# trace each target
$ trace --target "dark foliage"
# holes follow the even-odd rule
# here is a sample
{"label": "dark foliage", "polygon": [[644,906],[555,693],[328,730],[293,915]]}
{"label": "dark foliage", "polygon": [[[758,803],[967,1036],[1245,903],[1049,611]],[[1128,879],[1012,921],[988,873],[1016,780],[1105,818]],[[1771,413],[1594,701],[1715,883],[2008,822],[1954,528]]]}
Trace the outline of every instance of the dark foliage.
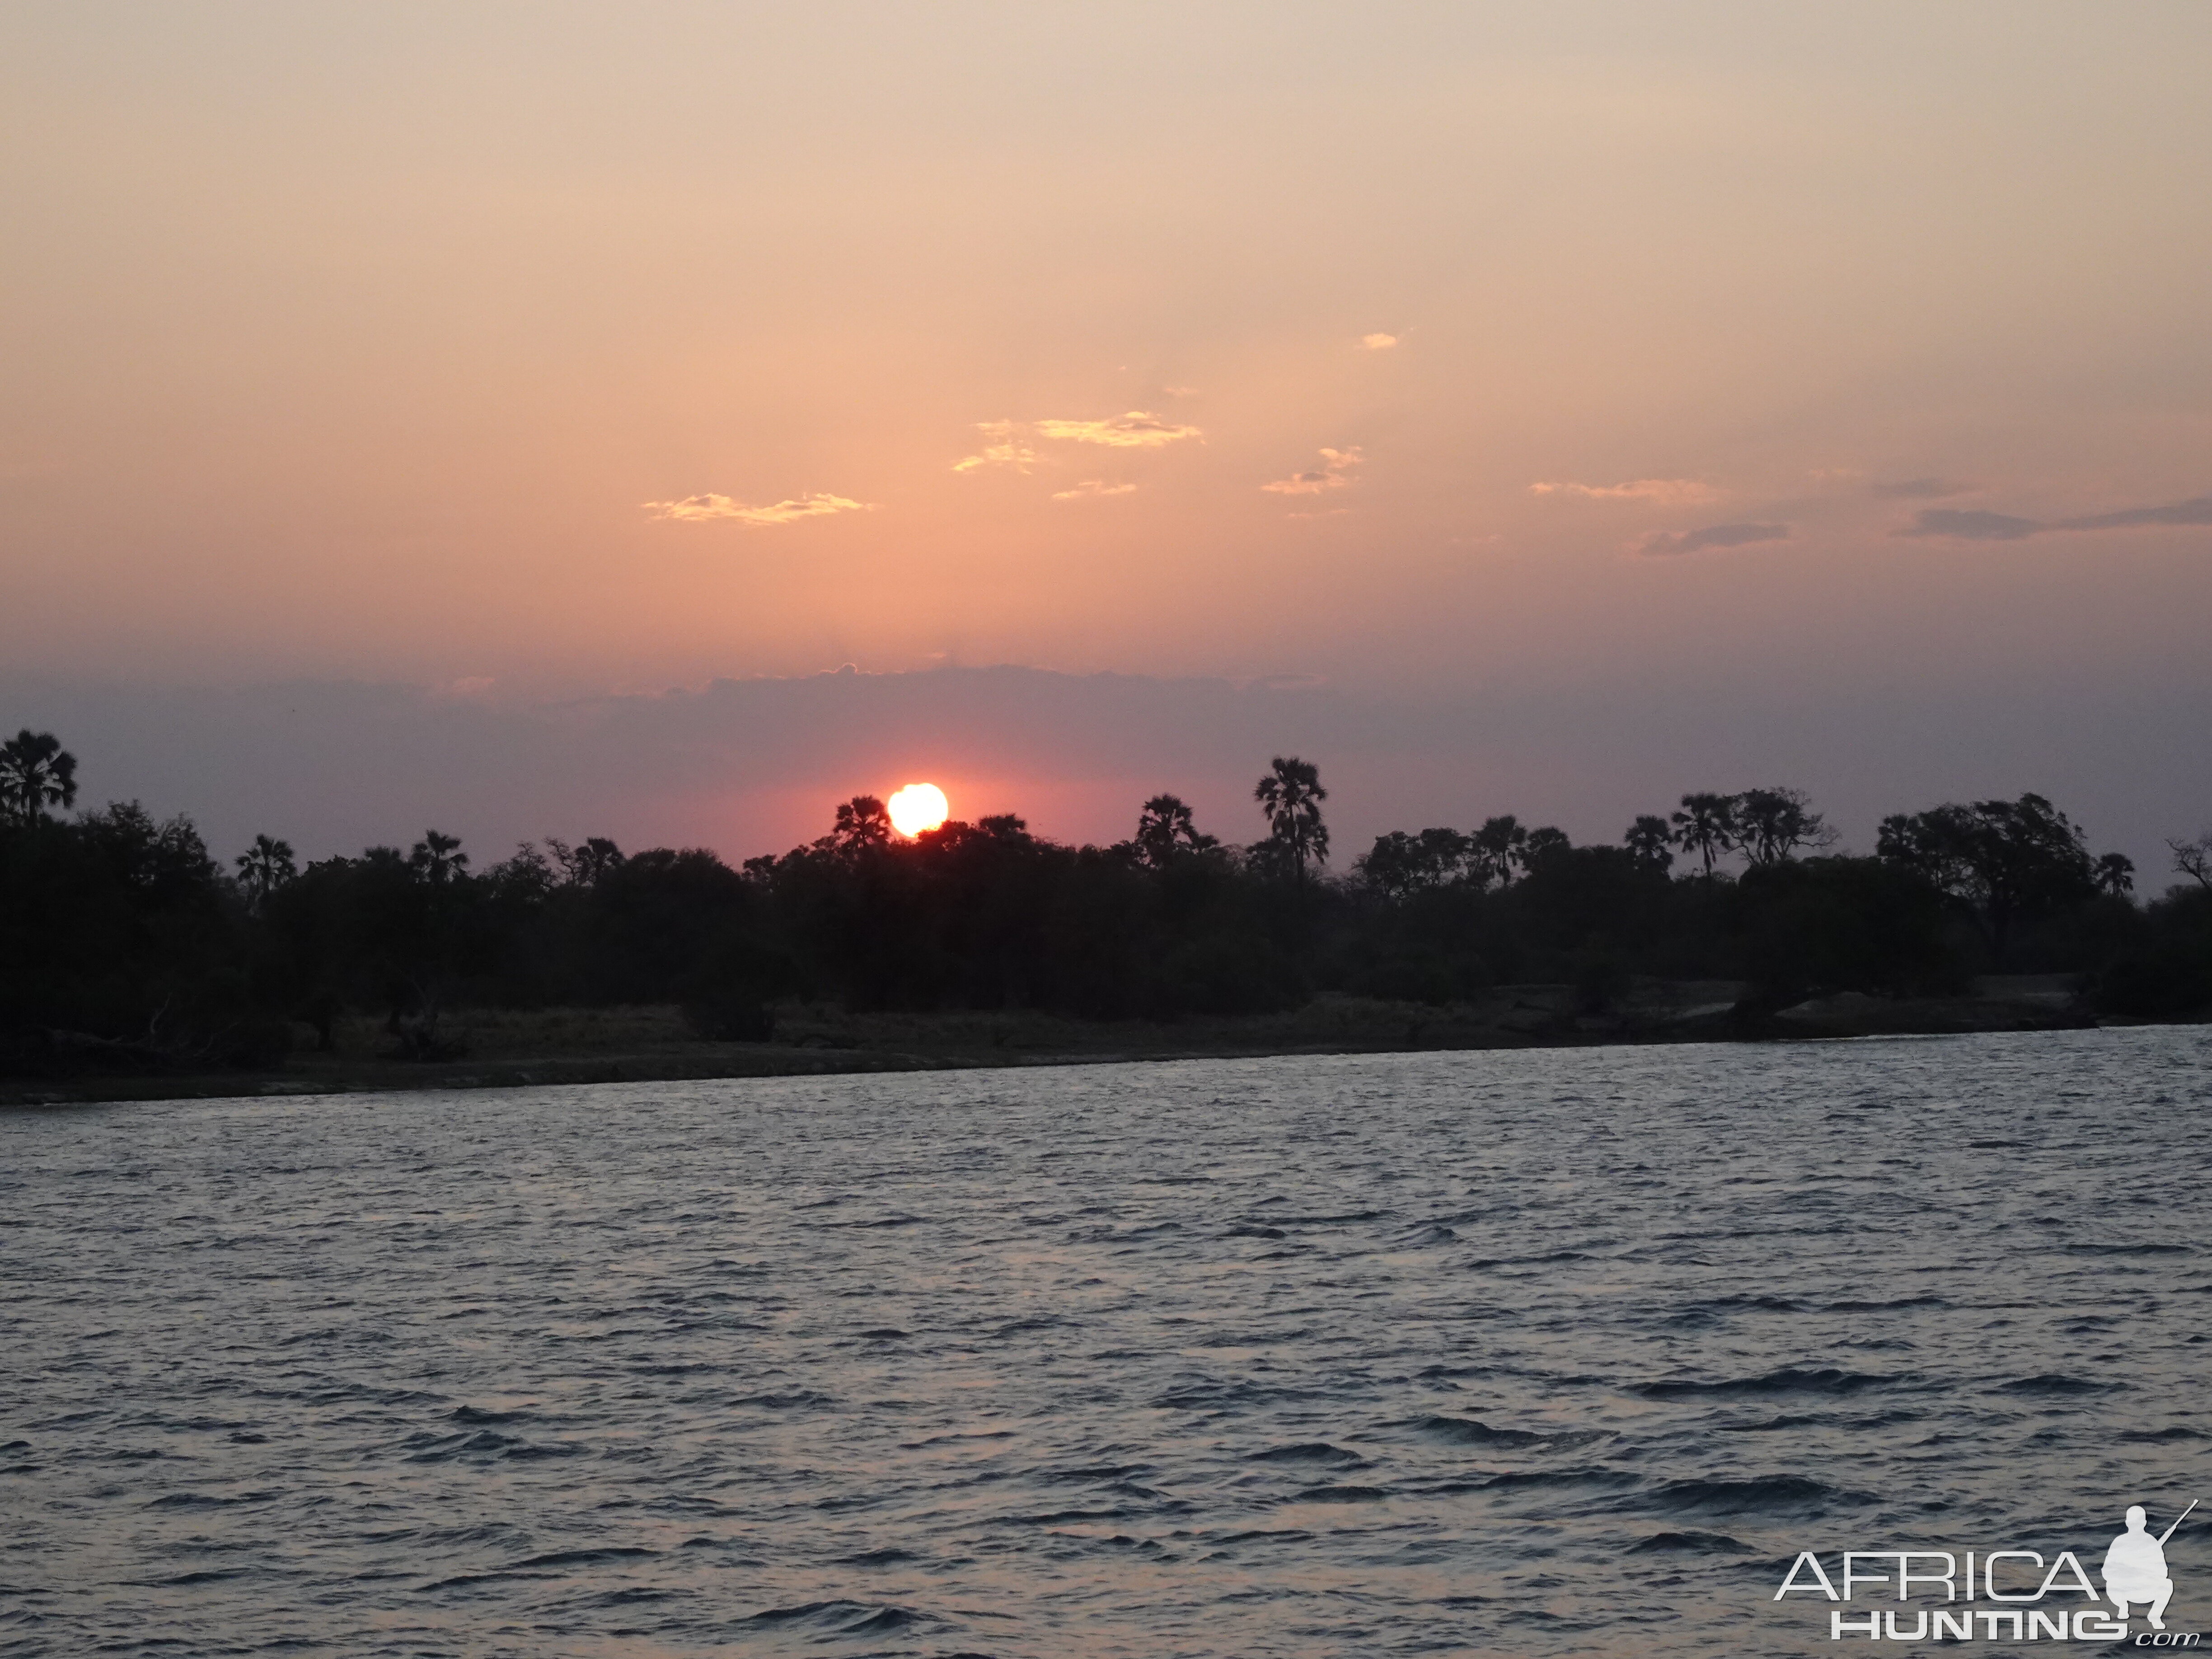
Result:
{"label": "dark foliage", "polygon": [[2112,957],[2095,981],[2094,1001],[2107,1012],[2150,1019],[2203,1016],[2212,1012],[2212,888],[2173,888],[2164,900],[2150,905],[2142,927]]}
{"label": "dark foliage", "polygon": [[2030,793],[2015,801],[1984,800],[1968,805],[1948,805],[1915,815],[1895,815],[1882,821],[1878,844],[1879,856],[1924,878],[1945,895],[1979,931],[1993,963],[2008,967],[2014,930],[2085,902],[2098,890],[2098,870],[2077,829],[2048,799]]}
{"label": "dark foliage", "polygon": [[38,817],[0,829],[0,1057],[21,1072],[67,1069],[82,1063],[118,1073],[265,1062],[283,1055],[287,1031],[252,992],[252,925],[242,900],[213,863],[189,821],[157,822],[135,802],[114,805],[65,824]]}
{"label": "dark foliage", "polygon": [[298,866],[289,845],[264,836],[225,873],[185,819],[160,822],[133,803],[58,820],[75,763],[46,738],[17,739],[0,805],[0,1067],[21,1072],[265,1065],[301,1024],[326,1048],[341,1011],[374,1012],[398,1055],[452,1054],[440,1016],[453,1006],[676,1003],[703,1038],[770,1039],[779,1002],[830,999],[854,1010],[1030,1008],[1096,1018],[1253,1014],[1293,1007],[1320,989],[1443,1006],[1507,982],[1571,984],[1587,1012],[1615,1006],[1639,976],[1743,980],[1766,1006],[1839,990],[1899,997],[1941,994],[1993,967],[2083,973],[2108,1011],[2155,1018],[2212,1006],[2212,891],[2177,846],[2177,866],[2200,884],[2139,908],[2123,860],[2093,860],[2066,817],[2040,797],[1946,807],[1885,821],[1879,857],[1796,856],[1831,838],[1802,796],[1784,788],[1686,796],[1674,817],[1638,817],[1620,845],[1576,847],[1562,831],[1495,815],[1468,832],[1443,827],[1381,836],[1346,878],[1319,876],[1328,846],[1316,768],[1279,758],[1255,793],[1270,833],[1242,850],[1199,831],[1185,803],[1164,793],[1146,801],[1129,842],[1077,848],[1039,839],[1012,815],[900,838],[872,796],[845,802],[820,841],[735,871],[705,849],[623,852],[605,837],[526,847],[484,869],[449,835]]}

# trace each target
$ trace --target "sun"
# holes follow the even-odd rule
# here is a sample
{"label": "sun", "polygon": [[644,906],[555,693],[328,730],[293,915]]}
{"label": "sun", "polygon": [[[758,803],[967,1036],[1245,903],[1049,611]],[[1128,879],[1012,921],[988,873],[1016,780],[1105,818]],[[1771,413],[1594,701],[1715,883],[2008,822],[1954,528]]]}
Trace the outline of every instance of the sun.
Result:
{"label": "sun", "polygon": [[927,782],[908,784],[890,796],[886,805],[894,828],[902,835],[910,837],[942,827],[949,816],[949,804],[942,789]]}

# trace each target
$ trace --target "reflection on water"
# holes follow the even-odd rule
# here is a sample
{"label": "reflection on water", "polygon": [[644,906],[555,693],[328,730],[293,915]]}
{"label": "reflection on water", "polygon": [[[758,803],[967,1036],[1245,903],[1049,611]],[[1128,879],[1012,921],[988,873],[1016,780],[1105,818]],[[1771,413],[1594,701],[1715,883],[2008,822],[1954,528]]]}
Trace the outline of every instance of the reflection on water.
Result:
{"label": "reflection on water", "polygon": [[[105,1108],[0,1120],[0,1654],[678,1655],[726,1645],[767,1653],[1041,1656],[1809,1653],[1832,1650],[1824,1610],[1769,1599],[1799,1548],[2075,1548],[2094,1567],[2128,1501],[2167,1514],[2206,1487],[2206,1032],[2146,1030],[1784,1048],[1679,1048],[1313,1059]],[[2212,1616],[2212,1541],[2172,1544],[2177,1630]]]}

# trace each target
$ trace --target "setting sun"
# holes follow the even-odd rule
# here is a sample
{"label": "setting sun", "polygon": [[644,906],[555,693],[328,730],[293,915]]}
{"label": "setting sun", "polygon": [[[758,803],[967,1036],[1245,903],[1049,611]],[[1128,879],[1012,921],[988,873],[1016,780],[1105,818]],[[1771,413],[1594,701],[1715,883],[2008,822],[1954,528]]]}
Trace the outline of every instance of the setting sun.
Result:
{"label": "setting sun", "polygon": [[949,804],[944,792],[930,783],[912,783],[902,788],[890,797],[887,806],[893,826],[902,835],[911,837],[942,826],[949,816]]}

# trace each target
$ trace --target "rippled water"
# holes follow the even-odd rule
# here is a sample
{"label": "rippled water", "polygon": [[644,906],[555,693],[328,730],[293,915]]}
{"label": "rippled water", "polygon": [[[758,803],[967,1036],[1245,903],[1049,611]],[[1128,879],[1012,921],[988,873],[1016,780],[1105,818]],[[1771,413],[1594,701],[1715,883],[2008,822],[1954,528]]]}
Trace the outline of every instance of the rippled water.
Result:
{"label": "rippled water", "polygon": [[[1878,1042],[1350,1057],[77,1109],[0,1120],[0,1654],[678,1655],[708,1650],[1003,1656],[1832,1653],[1824,1607],[1769,1599],[1797,1549],[2022,1547],[2100,1553],[2130,1500],[2163,1518],[2208,1484],[2207,1031],[2170,1029]],[[2212,1526],[2172,1544],[2178,1630],[2212,1615]]]}

